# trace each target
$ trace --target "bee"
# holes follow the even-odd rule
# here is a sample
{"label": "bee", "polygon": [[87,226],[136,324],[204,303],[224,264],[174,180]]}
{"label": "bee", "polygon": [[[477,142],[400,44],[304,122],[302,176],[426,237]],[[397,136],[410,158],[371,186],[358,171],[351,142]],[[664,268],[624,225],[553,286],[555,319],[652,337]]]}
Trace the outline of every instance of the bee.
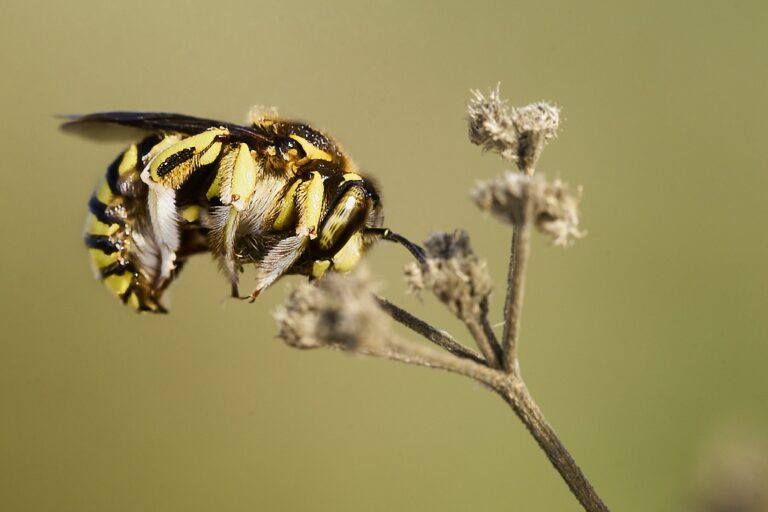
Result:
{"label": "bee", "polygon": [[[70,118],[64,128],[93,127],[100,129],[110,124],[139,129],[147,133],[143,139],[129,146],[114,160],[88,202],[89,212],[84,236],[94,270],[116,297],[136,311],[167,312],[160,299],[191,255],[210,252],[231,283],[231,296],[252,300],[283,275],[300,274],[316,280],[329,271],[346,272],[356,265],[365,251],[380,238],[404,245],[416,258],[423,259],[422,248],[384,227],[381,197],[375,182],[365,176],[332,138],[306,124],[269,115],[254,116],[247,126],[171,113],[105,112]],[[256,268],[255,286],[249,296],[240,297],[239,276],[247,264]]]}

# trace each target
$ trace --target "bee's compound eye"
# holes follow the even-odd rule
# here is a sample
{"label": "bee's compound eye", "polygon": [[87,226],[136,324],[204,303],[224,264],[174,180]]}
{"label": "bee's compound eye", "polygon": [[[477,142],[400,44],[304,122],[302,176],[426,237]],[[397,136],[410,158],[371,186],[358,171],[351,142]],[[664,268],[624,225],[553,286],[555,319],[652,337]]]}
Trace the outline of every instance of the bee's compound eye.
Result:
{"label": "bee's compound eye", "polygon": [[314,242],[314,247],[317,252],[318,256],[332,255],[338,251],[348,240],[363,225],[372,205],[365,187],[359,182],[348,182],[347,186],[343,188],[336,198],[320,228],[318,237]]}
{"label": "bee's compound eye", "polygon": [[278,143],[277,148],[280,156],[286,160],[297,160],[305,157],[306,153],[299,142],[291,138],[284,138]]}

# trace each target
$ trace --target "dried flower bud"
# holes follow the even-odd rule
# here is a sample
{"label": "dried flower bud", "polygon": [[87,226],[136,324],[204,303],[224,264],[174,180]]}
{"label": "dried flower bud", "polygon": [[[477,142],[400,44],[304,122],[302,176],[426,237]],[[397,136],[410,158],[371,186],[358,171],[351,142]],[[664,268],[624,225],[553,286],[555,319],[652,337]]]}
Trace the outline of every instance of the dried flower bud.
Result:
{"label": "dried flower bud", "polygon": [[483,150],[497,153],[504,159],[516,162],[518,168],[528,174],[532,174],[538,159],[547,142],[556,136],[559,125],[559,108],[545,102],[534,103],[520,108],[510,108],[505,100],[501,100],[498,87],[490,91],[487,97],[477,90],[472,91],[473,96],[468,106],[468,116],[469,138],[472,143],[481,146]]}
{"label": "dried flower bud", "polygon": [[373,288],[365,273],[360,271],[350,274],[331,274],[313,284],[306,283],[292,290],[285,304],[276,310],[275,315],[279,328],[278,336],[291,346],[298,348],[317,348],[327,346],[335,346],[350,350],[360,346],[380,342],[389,331],[389,320],[376,303],[373,293]]}
{"label": "dried flower bud", "polygon": [[514,172],[507,171],[489,180],[478,183],[471,191],[471,196],[480,209],[489,212],[502,221],[514,225],[523,224],[525,202],[528,194],[531,177]]}
{"label": "dried flower bud", "polygon": [[564,182],[558,179],[550,183],[539,176],[529,176],[507,171],[492,179],[478,184],[470,193],[480,209],[487,211],[502,221],[515,225],[520,225],[525,221],[527,201],[530,201],[529,210],[533,224],[543,233],[552,236],[555,245],[568,245],[575,239],[583,237],[585,233],[578,228],[579,218],[578,206],[580,198],[580,191],[576,194],[571,193]]}
{"label": "dried flower bud", "polygon": [[432,258],[439,259],[465,259],[475,255],[471,246],[468,234],[464,231],[457,231],[451,234],[445,233],[436,233],[431,235],[424,243],[427,255]]}
{"label": "dried flower bud", "polygon": [[542,185],[534,196],[535,200],[535,225],[539,231],[552,237],[555,245],[564,246],[572,244],[574,240],[584,237],[586,233],[579,229],[579,212],[578,208],[581,197],[580,187],[575,194],[570,191],[565,183],[558,179],[550,183],[542,180]]}
{"label": "dried flower bud", "polygon": [[501,100],[499,94],[499,86],[494,90],[490,90],[487,98],[479,90],[471,90],[472,97],[468,106],[468,129],[470,142],[481,147],[483,151],[489,151],[497,153],[505,160],[517,161],[518,132],[512,119],[512,113],[505,100]]}
{"label": "dried flower bud", "polygon": [[457,231],[452,234],[446,233],[435,233],[425,242],[427,257],[425,264],[411,263],[406,268],[406,278],[412,291],[419,292],[427,288],[458,317],[464,320],[475,319],[480,315],[492,290],[492,286],[486,263],[473,252],[466,231]]}

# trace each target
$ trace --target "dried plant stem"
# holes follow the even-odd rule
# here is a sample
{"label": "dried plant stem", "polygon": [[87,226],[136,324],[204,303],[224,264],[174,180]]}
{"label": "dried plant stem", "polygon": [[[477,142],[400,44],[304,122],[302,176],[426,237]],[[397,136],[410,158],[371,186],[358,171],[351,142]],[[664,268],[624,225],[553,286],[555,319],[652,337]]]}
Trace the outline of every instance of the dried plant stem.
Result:
{"label": "dried plant stem", "polygon": [[469,377],[479,381],[498,393],[510,406],[528,430],[571,491],[587,512],[609,512],[608,508],[597,494],[584,474],[546,419],[531,395],[522,378],[518,375],[511,375],[475,362],[438,351],[428,346],[422,346],[397,338],[393,338],[383,345],[387,348],[375,347],[358,352],[420,366],[441,369]]}
{"label": "dried plant stem", "polygon": [[486,322],[482,322],[477,319],[469,319],[464,322],[483,355],[488,366],[495,368],[500,368],[502,359],[501,349],[499,347],[494,338],[489,337],[489,330],[485,328]]}
{"label": "dried plant stem", "polygon": [[511,407],[519,418],[524,424],[568,486],[572,493],[587,512],[608,512],[608,508],[596,492],[580,468],[567,450],[543,415],[537,404],[535,403],[522,379],[514,375],[510,375],[506,385],[495,389]]}
{"label": "dried plant stem", "polygon": [[[351,348],[345,345],[335,345],[335,348],[373,357],[382,358],[417,366],[444,370],[471,378],[483,384],[500,395],[509,405],[531,434],[571,491],[587,512],[608,512],[608,508],[597,494],[588,480],[546,419],[533,399],[522,378],[518,375],[511,374],[489,367],[483,362],[440,351],[432,347],[405,340],[391,334],[385,334],[380,343]],[[390,304],[385,298],[379,300]],[[412,321],[404,324],[410,327]]]}
{"label": "dried plant stem", "polygon": [[501,347],[490,323],[488,314],[489,310],[489,304],[488,297],[485,297],[481,302],[481,313],[479,316],[480,325],[482,329],[484,338],[486,339],[489,346],[494,355],[493,360],[489,360],[490,365],[496,368],[501,368],[504,360],[504,355]]}
{"label": "dried plant stem", "polygon": [[526,191],[524,198],[523,216],[520,223],[514,226],[510,253],[507,290],[504,312],[505,322],[502,345],[504,356],[504,367],[507,372],[515,375],[519,375],[518,343],[524,291],[525,272],[530,249],[530,237],[532,226],[532,203]]}
{"label": "dried plant stem", "polygon": [[[538,103],[519,108],[511,108],[499,98],[498,89],[486,97],[476,91],[468,109],[469,133],[471,142],[517,163],[520,172],[507,171],[495,178],[478,184],[471,194],[478,206],[506,224],[513,226],[504,314],[504,330],[500,341],[489,323],[489,300],[493,287],[486,263],[473,252],[466,232],[435,233],[425,242],[425,252],[398,235],[418,261],[406,267],[406,276],[412,291],[430,290],[467,327],[479,350],[472,350],[448,334],[376,294],[362,275],[344,277],[331,276],[294,290],[289,301],[276,314],[280,327],[280,336],[291,346],[304,349],[324,347],[448,371],[471,378],[500,395],[526,427],[586,512],[605,512],[609,510],[558,437],[531,396],[521,375],[518,350],[526,271],[532,228],[554,237],[554,244],[565,245],[584,234],[578,227],[578,200],[559,179],[551,183],[533,174],[536,163],[546,143],[555,136],[559,125],[559,109],[547,103]],[[430,345],[402,338],[387,328],[389,321],[386,315],[434,344]]]}
{"label": "dried plant stem", "polygon": [[459,357],[449,353],[440,351],[430,346],[412,342],[388,333],[379,343],[355,347],[351,347],[344,345],[335,345],[339,349],[364,355],[397,361],[412,365],[443,370],[465,376],[484,384],[492,389],[503,389],[506,376],[502,372],[488,367],[485,363]]}
{"label": "dried plant stem", "polygon": [[438,329],[426,322],[397,306],[385,298],[380,296],[375,297],[382,310],[399,323],[451,353],[459,357],[469,359],[481,364],[486,364],[480,355],[456,341],[451,335],[444,331]]}

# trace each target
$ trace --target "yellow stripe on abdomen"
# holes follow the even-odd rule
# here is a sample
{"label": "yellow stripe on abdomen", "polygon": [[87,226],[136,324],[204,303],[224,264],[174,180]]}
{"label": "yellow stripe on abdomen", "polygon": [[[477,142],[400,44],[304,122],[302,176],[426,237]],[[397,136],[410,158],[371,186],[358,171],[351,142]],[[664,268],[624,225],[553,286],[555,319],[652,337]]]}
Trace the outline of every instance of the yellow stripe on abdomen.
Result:
{"label": "yellow stripe on abdomen", "polygon": [[95,215],[89,213],[86,223],[86,233],[93,235],[101,235],[112,236],[120,229],[120,225],[115,223],[109,224],[99,221]]}
{"label": "yellow stripe on abdomen", "polygon": [[108,168],[105,175],[91,197],[84,232],[84,236],[93,270],[96,275],[113,295],[133,309],[139,311],[165,311],[157,301],[152,286],[140,271],[139,262],[131,251],[132,244],[136,243],[131,234],[133,229],[131,216],[132,206],[138,201],[145,201],[139,185],[125,186],[126,196],[121,194],[125,180],[133,180],[139,175],[143,157],[155,142],[156,136],[144,140],[140,145],[134,144],[125,150]]}

